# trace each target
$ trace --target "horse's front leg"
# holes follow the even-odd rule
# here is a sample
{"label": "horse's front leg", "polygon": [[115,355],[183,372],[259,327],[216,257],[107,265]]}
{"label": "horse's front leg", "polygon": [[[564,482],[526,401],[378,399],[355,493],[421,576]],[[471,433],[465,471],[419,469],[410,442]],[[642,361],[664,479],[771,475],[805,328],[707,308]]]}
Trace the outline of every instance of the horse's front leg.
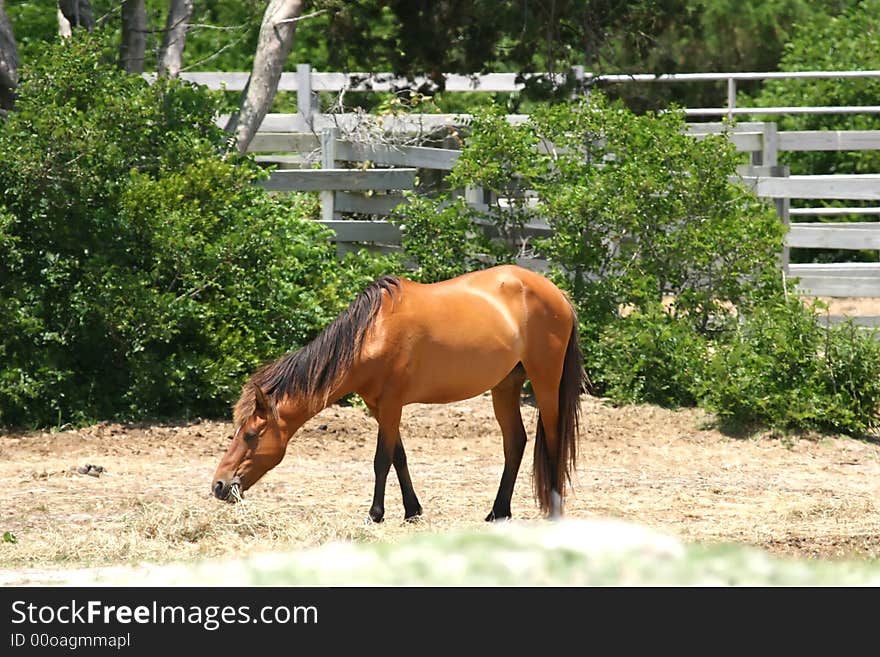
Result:
{"label": "horse's front leg", "polygon": [[399,430],[401,407],[396,405],[370,407],[379,424],[379,429],[374,464],[375,483],[373,500],[369,514],[373,522],[381,522],[384,518],[384,500],[388,473],[393,462],[397,474],[401,489],[405,511],[405,519],[409,520],[422,514],[422,509],[413,488],[408,469],[406,456]]}
{"label": "horse's front leg", "polygon": [[381,428],[380,428],[377,439],[377,445],[374,460],[374,471],[375,479],[373,501],[369,511],[369,515],[373,522],[379,523],[383,521],[384,517],[384,500],[387,477],[392,462],[393,452],[393,442],[390,448],[386,445],[388,441]]}

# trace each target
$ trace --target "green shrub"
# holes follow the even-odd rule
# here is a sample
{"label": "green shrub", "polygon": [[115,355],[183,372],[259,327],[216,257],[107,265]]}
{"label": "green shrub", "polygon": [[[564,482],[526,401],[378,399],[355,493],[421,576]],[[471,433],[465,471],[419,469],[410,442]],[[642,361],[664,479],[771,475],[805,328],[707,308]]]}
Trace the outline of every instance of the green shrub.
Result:
{"label": "green shrub", "polygon": [[857,435],[866,433],[880,425],[878,414],[880,407],[880,345],[875,332],[869,332],[850,321],[828,330],[820,374],[821,385],[829,400],[820,427]]}
{"label": "green shrub", "polygon": [[[635,115],[620,104],[608,105],[596,91],[587,102],[554,105],[538,111],[524,125],[509,126],[497,108],[475,118],[465,147],[448,180],[454,188],[480,187],[497,199],[483,211],[467,208],[461,200],[444,197],[402,210],[400,220],[410,244],[419,243],[407,253],[428,270],[425,246],[436,242],[436,233],[419,236],[430,226],[456,224],[456,248],[445,254],[448,268],[467,269],[475,257],[490,262],[510,261],[518,255],[538,255],[549,259],[596,336],[604,323],[616,317],[622,304],[647,309],[667,295],[674,297],[673,314],[693,323],[701,331],[712,330],[736,306],[782,289],[776,260],[782,249],[783,228],[771,208],[742,186],[729,181],[739,160],[732,144],[720,136],[698,141],[686,135],[683,113]],[[520,229],[534,215],[545,218],[554,233],[546,240],[524,239]],[[481,239],[468,241],[466,215],[490,226],[491,248]],[[523,190],[537,191],[537,205],[532,204]]]}
{"label": "green shrub", "polygon": [[667,407],[692,406],[696,404],[704,382],[709,354],[709,341],[689,324],[670,315],[664,308],[659,306],[643,311],[636,311],[606,325],[595,346],[586,352],[586,367],[601,386],[600,392],[617,404],[636,403],[652,403]]}
{"label": "green shrub", "polygon": [[263,174],[250,159],[227,155],[227,135],[213,122],[218,102],[207,92],[183,82],[162,80],[152,85],[119,71],[103,37],[80,34],[50,49],[24,74],[17,109],[0,129],[0,188],[5,189],[0,208],[0,425],[42,425],[94,419],[222,414],[237,394],[241,379],[261,362],[303,344],[336,315],[369,277],[395,265],[363,255],[340,263],[323,227],[306,220],[306,211],[297,200],[271,196],[252,183]]}
{"label": "green shrub", "polygon": [[805,428],[816,409],[815,391],[811,385],[822,331],[810,314],[797,299],[787,302],[783,300],[762,306],[749,315],[724,344],[718,345],[718,350],[709,365],[703,397],[708,406],[717,413],[723,424],[744,426],[768,424],[782,428]]}
{"label": "green shrub", "polygon": [[686,135],[683,113],[634,115],[619,104],[607,105],[596,95],[589,106],[553,106],[533,117],[536,132],[555,145],[555,155],[536,186],[542,200],[540,211],[553,229],[553,235],[541,245],[542,252],[551,259],[585,317],[597,327],[616,318],[622,305],[651,309],[665,297],[672,300],[671,315],[692,324],[700,332],[709,332],[724,324],[733,309],[782,289],[776,260],[782,248],[783,228],[772,210],[742,185],[730,182],[737,164],[736,150],[722,135],[698,141]]}
{"label": "green shrub", "polygon": [[405,220],[396,219],[401,229],[401,243],[412,264],[407,276],[421,282],[428,283],[448,279],[485,266],[484,261],[493,250],[485,236],[475,228],[472,219],[474,214],[461,198],[442,205],[432,199],[411,194],[408,198],[409,202],[401,212]]}
{"label": "green shrub", "polygon": [[818,325],[814,309],[808,308],[797,298],[767,304],[754,310],[728,340],[717,345],[717,350],[709,365],[701,395],[705,404],[718,415],[722,425],[737,427],[769,426],[782,429],[832,431],[860,435],[879,425],[877,413],[880,406],[880,345],[871,333],[849,323],[825,329]]}
{"label": "green shrub", "polygon": [[409,205],[401,206],[393,220],[402,230],[402,246],[410,261],[412,278],[424,282],[434,282],[487,266],[513,262],[519,251],[518,231],[529,218],[522,199],[513,199],[512,204],[503,206],[494,203],[483,209],[477,209],[467,204],[462,193],[466,187],[475,187],[496,195],[503,195],[512,188],[527,185],[527,175],[535,162],[541,168],[541,161],[534,158],[535,137],[531,132],[507,123],[500,107],[492,106],[474,117],[466,145],[446,182],[455,191],[432,198],[411,196]]}

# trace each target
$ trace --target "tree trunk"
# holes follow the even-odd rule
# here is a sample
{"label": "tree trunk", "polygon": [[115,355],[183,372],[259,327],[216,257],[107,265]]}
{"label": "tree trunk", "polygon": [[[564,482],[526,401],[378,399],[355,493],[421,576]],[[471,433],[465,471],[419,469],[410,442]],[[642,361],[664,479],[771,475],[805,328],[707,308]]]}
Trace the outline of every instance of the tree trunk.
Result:
{"label": "tree trunk", "polygon": [[0,0],[0,109],[7,110],[12,109],[16,95],[15,90],[18,84],[18,68],[19,62],[16,44],[11,24],[5,12],[4,1]]}
{"label": "tree trunk", "polygon": [[295,28],[295,20],[301,13],[303,0],[271,0],[263,17],[252,72],[242,95],[239,111],[232,115],[225,129],[234,134],[238,151],[244,153],[265,116],[274,98],[283,68],[292,47]]}
{"label": "tree trunk", "polygon": [[[71,28],[82,27],[89,31],[93,31],[95,24],[89,0],[58,0],[58,7]],[[63,36],[63,25],[60,24],[60,30]]]}
{"label": "tree trunk", "polygon": [[159,58],[158,75],[173,78],[178,76],[181,68],[183,51],[185,46],[188,22],[193,11],[193,0],[171,0],[167,21]]}
{"label": "tree trunk", "polygon": [[138,74],[143,73],[146,47],[146,40],[147,20],[144,0],[122,0],[122,38],[120,48],[120,65],[127,73]]}

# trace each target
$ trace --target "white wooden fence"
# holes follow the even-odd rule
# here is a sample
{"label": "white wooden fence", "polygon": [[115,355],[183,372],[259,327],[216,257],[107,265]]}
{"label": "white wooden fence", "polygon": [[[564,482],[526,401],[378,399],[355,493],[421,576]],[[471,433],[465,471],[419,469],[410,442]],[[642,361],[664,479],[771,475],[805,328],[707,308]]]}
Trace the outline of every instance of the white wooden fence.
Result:
{"label": "white wooden fence", "polygon": [[[260,133],[252,145],[251,151],[279,151],[292,146],[309,151],[320,150],[326,170],[276,170],[265,184],[271,190],[322,191],[322,221],[336,232],[336,241],[343,245],[366,242],[387,245],[399,244],[400,234],[397,227],[385,220],[351,221],[341,219],[344,213],[387,216],[404,200],[401,191],[412,189],[417,168],[450,171],[460,153],[456,150],[354,143],[338,139],[328,131],[321,136]],[[741,172],[743,181],[754,188],[758,195],[775,201],[782,220],[788,222],[790,216],[813,214],[830,216],[854,213],[880,215],[880,207],[789,209],[789,199],[824,199],[880,200],[880,175],[788,176],[785,169],[776,165],[779,150],[850,149],[854,147],[880,149],[880,131],[863,131],[855,134],[798,132],[795,139],[790,133],[777,133],[775,124],[742,123],[729,133],[738,150],[751,153],[753,164]],[[880,265],[872,263],[812,264],[787,264],[787,253],[784,259],[790,276],[797,277],[802,293],[817,296],[844,297],[880,297]],[[791,223],[786,241],[787,247],[854,249],[880,249],[880,223],[861,222],[857,223]],[[688,130],[697,138],[722,130],[721,124],[692,124]],[[339,169],[337,164],[343,161],[404,168],[384,169]],[[550,230],[546,223],[536,220],[526,227],[529,235],[547,234]],[[530,261],[523,263],[541,270],[547,263]],[[481,204],[479,194],[471,191],[471,202]],[[877,324],[877,318],[865,317],[862,323]]]}
{"label": "white wooden fence", "polygon": [[[579,81],[584,89],[593,84],[663,83],[703,83],[724,82],[726,86],[726,104],[721,107],[699,108],[684,108],[687,116],[708,116],[732,118],[743,115],[807,114],[880,114],[880,105],[864,106],[835,106],[757,107],[737,107],[737,82],[750,81],[804,79],[880,79],[880,71],[731,72],[725,73],[710,72],[669,74],[593,74],[585,71],[583,66],[574,66],[568,75]],[[389,73],[346,73],[313,71],[309,63],[298,64],[296,72],[282,72],[278,90],[297,92],[299,114],[309,129],[321,130],[327,126],[320,123],[315,94],[323,92],[391,91],[397,89],[434,83],[423,77],[408,80]],[[528,78],[547,74],[490,73],[486,74],[444,74],[444,87],[446,92],[503,92],[514,93],[522,91]],[[243,90],[250,75],[246,72],[191,72],[180,75],[185,79],[216,89]],[[567,78],[566,73],[549,76],[560,82]]]}
{"label": "white wooden fence", "polygon": [[[453,150],[354,143],[336,138],[333,134],[353,131],[364,118],[355,114],[320,114],[316,101],[318,91],[386,91],[413,84],[388,74],[317,73],[304,63],[293,73],[283,73],[278,89],[297,92],[298,114],[269,114],[250,148],[262,160],[280,165],[265,185],[272,190],[322,191],[322,221],[334,229],[339,244],[358,242],[398,244],[399,229],[383,220],[351,222],[341,219],[345,213],[385,216],[404,200],[400,192],[412,188],[416,168],[449,171],[459,154]],[[802,293],[817,296],[880,297],[880,263],[844,263],[831,265],[788,264],[788,248],[880,249],[880,222],[871,221],[880,214],[880,204],[868,207],[820,208],[790,208],[790,199],[880,201],[880,175],[791,176],[777,164],[780,151],[880,150],[880,130],[778,132],[774,123],[738,122],[733,128],[721,123],[689,124],[689,132],[696,138],[725,130],[739,151],[751,153],[751,166],[741,171],[742,179],[764,197],[773,200],[782,221],[789,225],[782,265],[797,279]],[[685,109],[686,115],[729,117],[751,114],[839,113],[880,113],[880,106],[841,107],[736,108],[736,85],[739,80],[815,78],[880,78],[880,71],[830,71],[787,73],[710,73],[663,75],[591,75],[575,70],[575,77],[608,83],[643,82],[700,82],[727,81],[727,102],[725,107]],[[372,118],[387,133],[427,133],[442,127],[466,124],[472,119],[469,115],[413,114]],[[524,86],[515,74],[446,75],[446,91],[516,92]],[[213,88],[243,89],[247,73],[189,73],[183,77]],[[854,214],[864,215],[867,221],[856,223],[801,223],[790,219],[806,216],[834,217]],[[394,169],[351,170],[338,167],[341,162],[365,163]],[[322,170],[295,170],[306,160],[322,162]],[[550,230],[538,220],[530,229],[535,234]],[[511,115],[506,118],[512,123],[527,121],[527,115]],[[475,203],[483,202],[473,190],[468,198]]]}

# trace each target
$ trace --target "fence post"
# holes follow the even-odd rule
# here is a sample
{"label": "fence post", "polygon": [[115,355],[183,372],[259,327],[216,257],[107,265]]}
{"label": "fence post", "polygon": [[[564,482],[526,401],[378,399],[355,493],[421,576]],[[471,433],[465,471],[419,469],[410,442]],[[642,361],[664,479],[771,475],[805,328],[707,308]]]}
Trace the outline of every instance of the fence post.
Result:
{"label": "fence post", "polygon": [[466,203],[473,206],[481,206],[485,204],[485,197],[483,187],[465,187],[464,194]]}
{"label": "fence post", "polygon": [[733,124],[733,111],[736,106],[736,80],[732,77],[727,78],[727,117],[728,123]]}
{"label": "fence post", "polygon": [[297,78],[297,101],[298,111],[304,118],[310,131],[313,123],[313,107],[311,77],[311,68],[309,63],[297,64],[296,74]]}
{"label": "fence post", "polygon": [[762,142],[761,151],[757,152],[752,152],[752,166],[776,167],[778,163],[778,128],[776,122],[764,122],[761,129],[762,135]]}
{"label": "fence post", "polygon": [[[783,273],[787,280],[789,274],[790,254],[790,248],[787,244],[787,238],[790,228],[790,198],[775,198],[774,203],[778,218],[783,224],[785,239],[780,257],[780,265]],[[772,177],[788,177],[790,174],[790,167],[786,166],[773,165],[762,167],[766,174]],[[775,138],[775,123],[772,124],[774,128],[773,133]]]}
{"label": "fence post", "polygon": [[[784,230],[784,235],[787,236],[790,230],[790,198],[779,198],[774,200],[777,214],[783,224]],[[780,264],[786,279],[789,275],[790,255],[790,248],[786,241],[783,245]],[[775,166],[772,168],[779,171],[778,175],[781,177],[788,177],[791,169],[787,166]]]}
{"label": "fence post", "polygon": [[[776,167],[778,164],[778,125],[774,122],[770,122],[763,125],[762,155],[765,165]],[[779,175],[788,177],[788,172],[787,170]]]}
{"label": "fence post", "polygon": [[[323,129],[321,136],[321,167],[324,169],[333,169],[337,168],[335,159],[336,153],[336,130],[332,128]],[[322,220],[327,221],[332,221],[335,217],[335,191],[321,191],[320,195]]]}
{"label": "fence post", "polygon": [[586,95],[584,86],[585,72],[584,66],[580,65],[571,66],[572,77],[574,82],[574,87],[571,94],[571,100],[577,100],[581,95]]}
{"label": "fence post", "polygon": [[[778,178],[788,177],[791,169],[787,166],[761,166],[752,165],[748,170],[748,175],[754,177],[756,186],[759,178],[763,177]],[[772,200],[779,220],[782,224],[784,228],[784,235],[787,237],[790,227],[790,198],[773,198]],[[789,272],[790,254],[790,248],[787,244],[787,238],[778,259],[783,274],[787,277]]]}

